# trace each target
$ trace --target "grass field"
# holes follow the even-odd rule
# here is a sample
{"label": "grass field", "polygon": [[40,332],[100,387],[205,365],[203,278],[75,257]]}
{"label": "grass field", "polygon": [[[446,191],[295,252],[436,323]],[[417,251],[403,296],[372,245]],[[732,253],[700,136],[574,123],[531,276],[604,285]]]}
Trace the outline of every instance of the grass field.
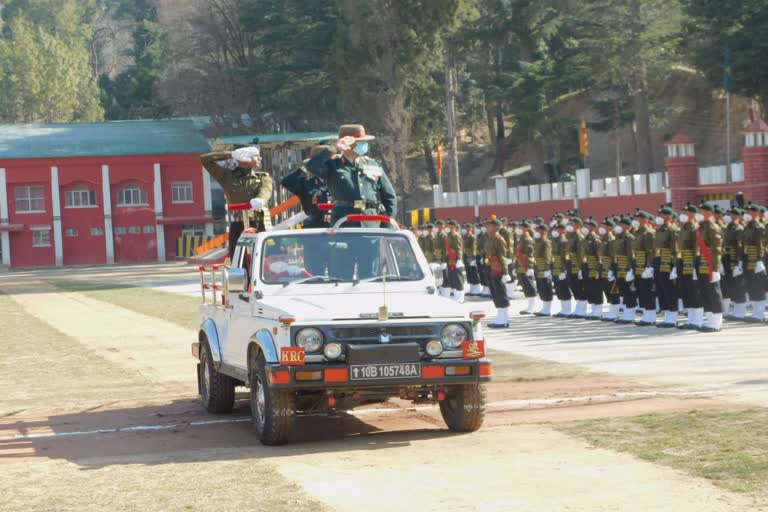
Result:
{"label": "grass field", "polygon": [[768,409],[747,409],[738,411],[696,411],[667,414],[652,414],[629,418],[619,418],[592,420],[554,426],[559,430],[585,439],[594,446],[630,453],[644,460],[666,465],[710,480],[718,486],[732,491],[754,493],[768,498]]}

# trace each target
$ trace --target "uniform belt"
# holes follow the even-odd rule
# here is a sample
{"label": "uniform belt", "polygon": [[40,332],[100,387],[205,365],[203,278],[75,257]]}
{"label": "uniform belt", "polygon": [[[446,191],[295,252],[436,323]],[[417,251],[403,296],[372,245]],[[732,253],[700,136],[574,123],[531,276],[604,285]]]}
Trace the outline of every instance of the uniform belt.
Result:
{"label": "uniform belt", "polygon": [[381,203],[377,201],[367,201],[360,200],[356,201],[336,201],[333,203],[337,206],[354,207],[352,208],[360,209],[361,204],[365,209],[378,209]]}

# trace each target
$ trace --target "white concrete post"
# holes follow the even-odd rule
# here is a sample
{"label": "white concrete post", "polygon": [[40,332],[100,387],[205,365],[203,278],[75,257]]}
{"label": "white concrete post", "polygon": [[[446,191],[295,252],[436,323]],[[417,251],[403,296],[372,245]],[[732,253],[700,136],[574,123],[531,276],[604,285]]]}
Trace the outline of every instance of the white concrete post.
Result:
{"label": "white concrete post", "polygon": [[63,266],[63,241],[62,232],[61,209],[58,168],[55,166],[51,166],[51,185],[52,201],[53,223],[55,262],[56,266]]}
{"label": "white concrete post", "polygon": [[[8,202],[6,178],[6,171],[4,168],[0,168],[0,224],[9,224]],[[0,253],[2,253],[2,260],[0,263],[10,267],[11,263],[10,244],[10,237],[8,231],[2,231],[0,234]]]}
{"label": "white concrete post", "polygon": [[165,262],[165,248],[164,225],[159,222],[163,217],[162,186],[160,167],[160,163],[154,163],[154,201],[156,220],[157,257],[159,262]]}
{"label": "white concrete post", "polygon": [[496,204],[507,204],[508,202],[507,191],[508,193],[507,179],[503,177],[494,179],[495,183]]}
{"label": "white concrete post", "polygon": [[111,191],[109,169],[109,165],[102,165],[102,193],[103,201],[104,223],[104,230],[106,249],[106,264],[115,264],[113,229],[111,202]]}
{"label": "white concrete post", "polygon": [[[206,217],[212,217],[212,206],[211,183],[210,175],[204,167],[202,168],[203,184],[204,212]],[[214,226],[212,222],[205,222],[205,234],[208,236],[213,236],[213,230]]]}

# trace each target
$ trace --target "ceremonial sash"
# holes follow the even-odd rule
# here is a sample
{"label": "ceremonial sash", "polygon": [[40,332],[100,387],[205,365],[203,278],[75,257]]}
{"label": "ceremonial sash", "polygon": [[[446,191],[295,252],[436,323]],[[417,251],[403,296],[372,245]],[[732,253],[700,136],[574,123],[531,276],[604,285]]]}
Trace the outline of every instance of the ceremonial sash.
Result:
{"label": "ceremonial sash", "polygon": [[523,253],[521,247],[517,247],[517,256],[518,260],[522,263],[526,270],[529,268],[529,263],[527,259]]}
{"label": "ceremonial sash", "polygon": [[449,239],[450,238],[446,237],[445,244],[446,253],[448,257],[449,261],[449,266],[451,270],[454,270],[456,264],[457,254],[450,246]]}
{"label": "ceremonial sash", "polygon": [[701,229],[697,233],[697,240],[700,250],[701,254],[705,261],[709,270],[709,275],[711,276],[714,270],[713,267],[712,255],[710,250],[703,239]]}

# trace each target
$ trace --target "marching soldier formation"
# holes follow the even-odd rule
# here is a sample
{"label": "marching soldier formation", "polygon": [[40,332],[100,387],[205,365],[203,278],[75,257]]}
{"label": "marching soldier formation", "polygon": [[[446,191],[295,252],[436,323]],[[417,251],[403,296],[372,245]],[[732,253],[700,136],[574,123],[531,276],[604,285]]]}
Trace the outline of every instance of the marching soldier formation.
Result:
{"label": "marching soldier formation", "polygon": [[[603,219],[581,218],[576,211],[554,214],[548,223],[541,218],[511,221],[493,216],[484,223],[465,224],[459,233],[459,223],[453,220],[424,225],[415,233],[429,262],[439,264],[444,272],[442,294],[460,302],[467,296],[491,297],[497,309],[496,319],[489,327],[500,328],[509,327],[509,305],[517,282],[527,301],[520,314],[547,317],[570,318],[710,332],[720,332],[724,320],[757,323],[764,322],[768,284],[767,271],[768,218],[765,207],[750,203],[744,209],[734,206],[726,210],[712,203],[688,204],[679,212],[664,204],[654,214],[639,209],[630,214],[613,215]],[[560,310],[555,313],[552,309],[554,297],[560,301]]]}

